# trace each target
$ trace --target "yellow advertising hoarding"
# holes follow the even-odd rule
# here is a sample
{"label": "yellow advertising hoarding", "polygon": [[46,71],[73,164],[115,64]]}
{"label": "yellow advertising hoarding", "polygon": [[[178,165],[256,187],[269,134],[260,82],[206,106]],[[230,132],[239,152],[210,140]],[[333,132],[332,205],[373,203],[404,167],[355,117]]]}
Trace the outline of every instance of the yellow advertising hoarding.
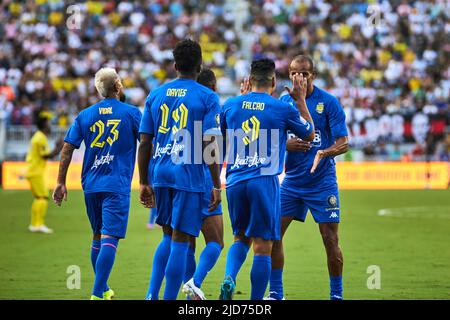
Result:
{"label": "yellow advertising hoarding", "polygon": [[[29,185],[24,176],[26,171],[26,162],[4,162],[2,166],[2,189],[19,190],[29,189]],[[81,190],[81,176],[82,164],[78,162],[75,162],[70,165],[66,182],[68,189],[77,190]],[[47,162],[46,173],[48,187],[51,189],[55,187],[59,166],[59,162]],[[137,189],[139,185],[138,180],[138,173],[137,168],[134,173],[132,186]]]}
{"label": "yellow advertising hoarding", "polygon": [[[366,190],[389,189],[447,189],[449,181],[449,164],[444,162],[413,162],[409,163],[397,162],[364,162],[360,163],[344,162],[337,162],[337,171],[338,181],[340,189]],[[19,190],[29,189],[29,185],[24,177],[26,166],[26,162],[4,162],[2,166],[2,189]],[[67,180],[67,187],[70,189],[81,189],[81,163],[72,163],[69,170]],[[47,167],[47,179],[49,188],[54,188],[58,171],[58,162],[48,162]],[[133,178],[132,189],[138,189],[138,171],[136,167]],[[224,182],[224,173],[222,173],[222,178]]]}
{"label": "yellow advertising hoarding", "polygon": [[337,164],[337,176],[340,189],[366,190],[377,189],[390,189],[394,190],[403,189],[447,189],[449,182],[449,164],[445,162],[406,162],[365,162],[361,163],[341,162]]}

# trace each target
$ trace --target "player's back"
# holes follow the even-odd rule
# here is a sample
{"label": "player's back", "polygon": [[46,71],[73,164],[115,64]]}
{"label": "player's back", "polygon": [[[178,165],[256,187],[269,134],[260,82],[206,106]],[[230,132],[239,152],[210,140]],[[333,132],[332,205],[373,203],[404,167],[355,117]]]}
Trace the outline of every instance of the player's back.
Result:
{"label": "player's back", "polygon": [[218,100],[218,96],[211,90],[191,79],[179,78],[160,87],[151,92],[147,99],[140,132],[154,135],[154,144],[152,184],[156,187],[168,187],[193,192],[205,192],[205,182],[203,155],[202,148],[203,134],[208,130],[218,126],[215,116],[218,115],[220,106]]}
{"label": "player's back", "polygon": [[65,141],[70,143],[77,147],[84,141],[86,148],[83,161],[82,180],[83,189],[86,193],[103,192],[128,193],[131,187],[131,181],[135,164],[137,139],[141,113],[137,107],[119,101],[115,99],[105,99],[83,110],[78,116],[66,136]]}
{"label": "player's back", "polygon": [[287,129],[295,130],[298,134],[308,136],[311,132],[312,126],[302,118],[296,108],[286,103],[272,97],[266,93],[252,92],[248,94],[229,99],[224,105],[221,115],[222,134],[226,134],[228,145],[233,144],[227,159],[227,187],[231,186],[238,182],[265,175],[277,175],[281,173],[283,168]]}

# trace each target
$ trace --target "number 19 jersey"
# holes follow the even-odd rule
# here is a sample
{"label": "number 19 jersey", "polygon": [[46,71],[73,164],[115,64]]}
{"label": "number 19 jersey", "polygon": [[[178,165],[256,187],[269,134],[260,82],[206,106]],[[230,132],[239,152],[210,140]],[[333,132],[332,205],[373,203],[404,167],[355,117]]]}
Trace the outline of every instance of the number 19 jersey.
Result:
{"label": "number 19 jersey", "polygon": [[78,148],[84,140],[86,148],[84,155],[82,173],[82,186],[85,193],[108,192],[123,194],[129,194],[131,187],[131,182],[135,164],[139,125],[141,118],[141,113],[137,107],[119,101],[115,99],[105,99],[81,111],[68,131],[64,141]]}
{"label": "number 19 jersey", "polygon": [[151,183],[154,187],[167,187],[190,192],[206,192],[203,153],[203,136],[209,134],[215,135],[220,134],[219,123],[220,104],[217,94],[208,88],[191,79],[178,78],[161,86],[151,92],[146,101],[143,116],[140,127],[140,133],[151,134],[154,138],[154,149],[151,161],[153,161],[153,172],[150,177]]}

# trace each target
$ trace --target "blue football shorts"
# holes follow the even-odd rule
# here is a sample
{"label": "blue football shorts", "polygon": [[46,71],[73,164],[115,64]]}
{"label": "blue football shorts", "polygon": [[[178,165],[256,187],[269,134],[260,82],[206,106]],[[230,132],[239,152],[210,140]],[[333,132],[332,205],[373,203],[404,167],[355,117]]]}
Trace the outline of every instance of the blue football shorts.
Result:
{"label": "blue football shorts", "polygon": [[130,194],[120,194],[108,192],[100,192],[96,193],[85,193],[85,203],[88,217],[94,234],[100,234],[112,236],[118,238],[125,238],[128,221],[130,202]]}
{"label": "blue football shorts", "polygon": [[166,225],[171,227],[174,230],[180,231],[193,236],[198,237],[202,224],[202,211],[203,197],[204,193],[198,192],[189,192],[168,187],[155,187],[154,189],[156,198],[157,212],[156,223],[162,226]]}
{"label": "blue football shorts", "polygon": [[[206,219],[207,217],[217,215],[222,215],[222,207],[221,203],[216,209],[210,212],[208,210],[209,202],[210,204],[211,192],[209,191],[204,193],[202,200],[202,210],[201,215],[202,213],[202,221]],[[156,217],[157,215],[157,208],[152,208],[151,211],[151,215]]]}
{"label": "blue football shorts", "polygon": [[246,237],[255,237],[262,238],[266,240],[280,240],[280,210],[279,181],[277,176],[262,176],[257,178],[242,181],[235,185],[226,189],[229,212],[234,235],[238,235],[239,231],[244,231]]}
{"label": "blue football shorts", "polygon": [[337,182],[329,182],[313,187],[302,187],[294,186],[285,179],[280,187],[281,215],[283,217],[292,217],[296,220],[304,222],[309,209],[316,223],[329,223],[331,222],[340,223],[340,203]]}
{"label": "blue football shorts", "polygon": [[210,216],[219,215],[223,214],[222,213],[222,206],[220,203],[219,205],[216,209],[211,212],[208,211],[208,206],[210,202],[211,198],[211,193],[212,185],[211,188],[207,190],[207,191],[203,193],[202,202],[202,220]]}

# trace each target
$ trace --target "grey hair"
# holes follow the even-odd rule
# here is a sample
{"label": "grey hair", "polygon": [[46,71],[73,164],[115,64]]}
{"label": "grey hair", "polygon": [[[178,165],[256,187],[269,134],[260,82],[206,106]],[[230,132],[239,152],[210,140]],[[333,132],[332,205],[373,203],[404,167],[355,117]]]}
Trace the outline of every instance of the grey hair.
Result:
{"label": "grey hair", "polygon": [[112,91],[117,80],[120,80],[119,76],[114,68],[101,68],[95,75],[95,86],[99,94],[103,97],[107,97],[111,92]]}

